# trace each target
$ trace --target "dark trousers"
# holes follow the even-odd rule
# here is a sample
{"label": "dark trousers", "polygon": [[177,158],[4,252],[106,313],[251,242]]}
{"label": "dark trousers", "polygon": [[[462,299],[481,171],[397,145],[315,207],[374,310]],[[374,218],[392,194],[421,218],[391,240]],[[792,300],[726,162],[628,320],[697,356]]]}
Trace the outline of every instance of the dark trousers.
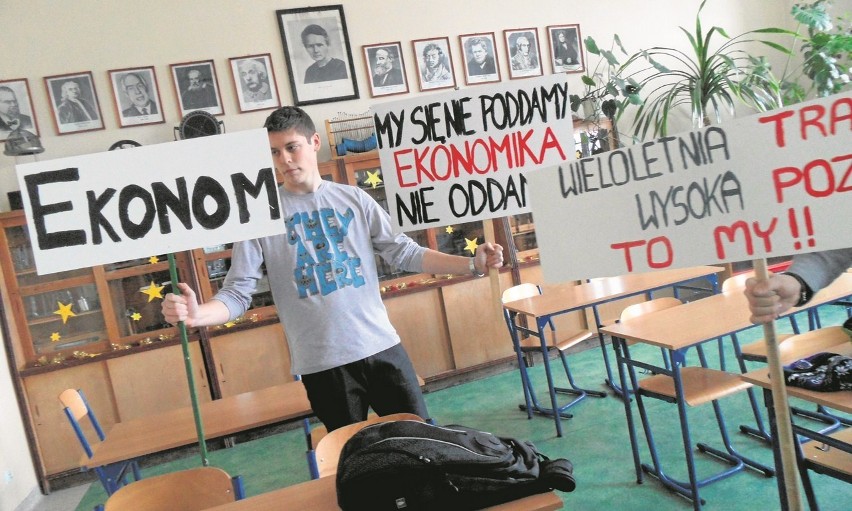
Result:
{"label": "dark trousers", "polygon": [[349,424],[366,420],[369,406],[380,416],[404,412],[417,414],[425,420],[429,417],[415,371],[405,350],[400,343],[390,348],[367,358],[338,367],[316,373],[303,375],[302,379],[314,413],[330,431]]}

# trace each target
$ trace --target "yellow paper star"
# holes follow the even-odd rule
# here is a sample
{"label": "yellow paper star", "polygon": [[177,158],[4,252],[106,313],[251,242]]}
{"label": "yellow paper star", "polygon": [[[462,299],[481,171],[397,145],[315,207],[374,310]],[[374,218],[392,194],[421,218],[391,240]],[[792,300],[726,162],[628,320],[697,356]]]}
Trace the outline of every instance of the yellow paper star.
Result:
{"label": "yellow paper star", "polygon": [[141,313],[135,312],[132,314],[131,314],[130,318],[135,321],[139,321],[142,317]]}
{"label": "yellow paper star", "polygon": [[72,312],[71,308],[73,304],[64,304],[60,302],[57,302],[59,309],[52,313],[61,316],[64,325],[67,321],[68,317],[73,317],[77,315],[73,312]]}
{"label": "yellow paper star", "polygon": [[155,264],[159,262],[159,260],[157,256],[151,256],[148,260],[150,264]]}
{"label": "yellow paper star", "polygon": [[379,184],[383,182],[379,176],[380,170],[377,170],[374,172],[367,171],[368,177],[366,181],[369,184],[374,188]]}
{"label": "yellow paper star", "polygon": [[454,231],[453,227],[451,226],[447,226],[445,230],[447,234],[452,234]]}
{"label": "yellow paper star", "polygon": [[228,321],[230,322],[227,322],[223,325],[227,328],[230,328],[236,325],[236,323],[232,321]]}
{"label": "yellow paper star", "polygon": [[470,251],[471,255],[474,255],[477,248],[478,247],[477,238],[475,238],[472,240],[465,238],[466,245],[464,249]]}
{"label": "yellow paper star", "polygon": [[57,342],[61,339],[61,335],[57,332],[53,332],[50,337],[51,341],[53,342]]}
{"label": "yellow paper star", "polygon": [[142,293],[148,295],[148,302],[151,302],[154,298],[158,298],[163,299],[162,291],[165,286],[157,286],[155,282],[152,281],[149,287],[143,288]]}

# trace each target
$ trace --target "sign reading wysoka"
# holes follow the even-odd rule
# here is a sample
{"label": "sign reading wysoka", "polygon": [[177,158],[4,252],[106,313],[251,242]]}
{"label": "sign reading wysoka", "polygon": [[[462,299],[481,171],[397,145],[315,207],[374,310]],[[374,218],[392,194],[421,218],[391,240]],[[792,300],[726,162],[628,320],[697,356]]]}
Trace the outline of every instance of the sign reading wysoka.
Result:
{"label": "sign reading wysoka", "polygon": [[389,208],[395,232],[499,217],[527,212],[526,180],[521,171],[559,164],[573,157],[575,149],[572,118],[565,75],[550,75],[545,77],[487,87],[480,87],[374,105],[374,122]]}
{"label": "sign reading wysoka", "polygon": [[553,282],[786,255],[852,246],[852,94],[842,94],[735,120],[683,134],[666,137],[526,174],[545,280]]}
{"label": "sign reading wysoka", "polygon": [[38,273],[43,274],[260,237],[283,232],[284,227],[266,129],[257,129],[234,133],[25,164],[16,166]]}

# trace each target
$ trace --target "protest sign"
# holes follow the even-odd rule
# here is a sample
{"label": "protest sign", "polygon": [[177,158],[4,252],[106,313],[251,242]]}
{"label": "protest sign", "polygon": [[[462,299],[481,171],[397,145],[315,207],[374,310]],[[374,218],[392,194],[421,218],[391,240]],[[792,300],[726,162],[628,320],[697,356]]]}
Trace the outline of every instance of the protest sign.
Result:
{"label": "protest sign", "polygon": [[272,160],[266,130],[258,129],[228,134],[18,165],[17,172],[38,274],[45,274],[277,234],[284,230]]}
{"label": "protest sign", "polygon": [[526,181],[521,171],[559,164],[573,157],[575,149],[572,118],[565,75],[551,75],[540,78],[431,95],[375,105],[373,111],[380,158],[393,227],[396,232],[506,216],[527,212]]}
{"label": "protest sign", "polygon": [[735,120],[691,132],[666,137],[526,174],[545,280],[553,282],[786,255],[852,246],[852,95],[847,93]]}

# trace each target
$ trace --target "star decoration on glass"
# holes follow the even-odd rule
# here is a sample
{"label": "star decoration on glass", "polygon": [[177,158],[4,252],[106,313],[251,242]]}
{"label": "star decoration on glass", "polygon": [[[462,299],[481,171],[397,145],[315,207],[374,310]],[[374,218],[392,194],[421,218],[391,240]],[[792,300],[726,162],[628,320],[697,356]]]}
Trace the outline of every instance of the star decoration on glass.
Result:
{"label": "star decoration on glass", "polygon": [[447,226],[445,230],[445,231],[447,234],[451,234],[454,232],[454,228],[451,226]]}
{"label": "star decoration on glass", "polygon": [[157,286],[155,282],[151,281],[149,287],[142,289],[141,293],[148,295],[148,302],[152,302],[154,298],[163,298],[162,291],[165,286]]}
{"label": "star decoration on glass", "polygon": [[155,264],[159,262],[159,258],[156,256],[152,256],[148,259],[150,265],[151,264]]}
{"label": "star decoration on glass", "polygon": [[57,301],[58,309],[52,313],[61,316],[63,324],[65,324],[68,318],[76,316],[76,314],[71,310],[72,304],[64,304]]}
{"label": "star decoration on glass", "polygon": [[369,184],[374,188],[375,188],[384,181],[379,177],[380,170],[377,170],[374,172],[367,171],[368,177],[365,182]]}
{"label": "star decoration on glass", "polygon": [[136,312],[134,312],[130,317],[133,321],[137,321],[141,320],[142,316],[140,313]]}
{"label": "star decoration on glass", "polygon": [[53,332],[50,337],[50,340],[53,342],[57,342],[61,339],[61,335],[57,332]]}
{"label": "star decoration on glass", "polygon": [[477,248],[478,247],[477,238],[474,238],[473,240],[465,238],[465,244],[466,242],[465,250],[467,250],[472,254],[470,255],[474,255]]}
{"label": "star decoration on glass", "polygon": [[231,321],[224,323],[224,325],[226,328],[230,328],[236,325],[236,323],[232,321]]}

